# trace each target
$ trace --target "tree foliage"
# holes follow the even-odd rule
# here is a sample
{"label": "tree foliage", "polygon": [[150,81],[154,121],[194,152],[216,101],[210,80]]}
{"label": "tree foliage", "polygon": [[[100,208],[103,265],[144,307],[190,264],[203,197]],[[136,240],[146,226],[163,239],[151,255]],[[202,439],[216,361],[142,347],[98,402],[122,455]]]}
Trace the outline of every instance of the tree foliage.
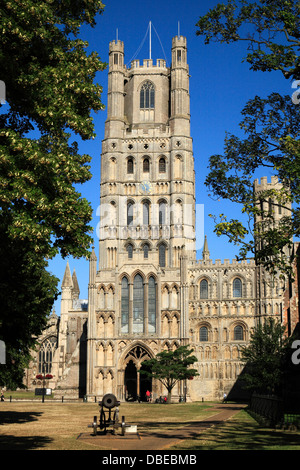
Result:
{"label": "tree foliage", "polygon": [[95,137],[92,113],[103,109],[101,98],[102,87],[94,82],[96,73],[105,67],[96,52],[87,53],[88,43],[79,37],[81,25],[95,26],[96,15],[101,14],[104,7],[100,0],[43,0],[2,0],[0,8],[0,79],[5,82],[6,90],[5,103],[0,104],[0,247],[1,267],[0,288],[1,315],[0,320],[0,339],[6,343],[7,365],[1,368],[1,380],[7,383],[8,377],[19,385],[22,379],[21,371],[29,356],[29,350],[44,327],[57,293],[57,279],[47,271],[47,260],[59,253],[63,256],[71,255],[75,257],[87,256],[92,240],[90,223],[92,215],[90,203],[79,193],[75,186],[90,180],[90,155],[81,155],[78,150],[78,141],[91,139]]}
{"label": "tree foliage", "polygon": [[238,41],[246,41],[248,51],[245,59],[250,65],[250,69],[256,71],[269,71],[280,70],[286,78],[294,77],[295,79],[299,78],[300,64],[299,52],[300,42],[300,6],[298,0],[261,0],[257,2],[253,2],[246,0],[228,0],[226,4],[220,3],[200,18],[196,25],[199,29],[196,34],[204,36],[206,45],[212,42],[232,43]]}
{"label": "tree foliage", "polygon": [[58,279],[47,271],[47,262],[41,258],[39,254],[30,251],[30,244],[25,242],[17,244],[15,240],[11,240],[0,225],[0,257],[1,261],[0,282],[1,313],[0,320],[0,339],[6,343],[6,364],[0,366],[0,384],[11,388],[22,386],[23,372],[30,358],[30,349],[34,348],[36,339],[47,325],[47,318],[52,308],[53,302],[58,294],[57,285]]}
{"label": "tree foliage", "polygon": [[2,106],[0,117],[0,153],[1,171],[0,196],[1,212],[10,213],[11,222],[8,228],[9,234],[13,239],[30,240],[34,250],[45,256],[52,257],[60,251],[63,256],[70,254],[76,257],[86,255],[91,242],[89,221],[92,213],[90,205],[74,188],[74,184],[87,182],[91,176],[88,165],[90,156],[78,154],[78,144],[70,141],[71,131],[84,140],[94,138],[94,128],[91,113],[102,109],[100,85],[93,83],[96,72],[102,70],[104,66],[95,52],[88,55],[86,51],[88,43],[78,37],[80,25],[86,23],[94,26],[94,15],[103,11],[103,5],[99,0],[78,2],[53,0],[49,1],[21,0],[17,2],[7,1],[1,2],[0,19],[1,42],[0,47],[0,62],[1,78],[6,84],[6,104]]}
{"label": "tree foliage", "polygon": [[[215,232],[219,235],[226,234],[230,241],[240,246],[239,258],[244,259],[248,256],[255,256],[257,263],[262,265],[274,274],[281,271],[292,275],[290,256],[286,256],[291,248],[294,235],[299,236],[300,232],[300,186],[299,182],[300,166],[300,137],[299,110],[292,102],[289,96],[283,97],[276,92],[264,99],[257,96],[248,102],[242,112],[244,118],[240,125],[247,137],[242,139],[227,133],[224,148],[224,155],[211,155],[209,167],[210,171],[207,177],[205,183],[214,194],[242,205],[242,213],[247,216],[247,225],[236,219],[227,220],[226,216],[222,214],[216,222]],[[266,188],[258,193],[253,191],[253,181],[256,171],[263,168],[271,171],[278,179],[281,184],[277,184],[271,189]],[[276,222],[276,215],[280,210],[281,214],[280,222]]]}
{"label": "tree foliage", "polygon": [[[224,155],[214,155],[210,157],[209,174],[205,183],[216,197],[221,197],[242,204],[242,212],[248,216],[248,223],[244,223],[237,219],[227,219],[226,215],[214,216],[216,224],[215,230],[218,235],[227,234],[229,241],[241,245],[239,256],[242,260],[253,254],[257,261],[273,273],[281,272],[291,274],[291,261],[289,254],[293,235],[299,235],[300,227],[299,199],[300,193],[299,173],[300,169],[300,150],[299,137],[300,129],[299,108],[291,98],[275,92],[266,98],[257,96],[249,100],[242,111],[243,118],[239,126],[246,136],[242,139],[229,133],[225,136]],[[281,71],[285,78],[300,78],[300,25],[299,20],[300,6],[298,1],[263,0],[258,2],[228,0],[227,4],[219,4],[198,20],[197,34],[204,36],[206,45],[213,41],[228,43],[245,40],[249,49],[245,59],[253,71]],[[277,177],[282,186],[277,185],[274,189],[262,191],[258,194],[253,193],[253,180],[257,170],[265,169]],[[283,210],[284,216],[279,224],[275,224],[274,214],[280,206]],[[271,211],[268,203],[270,199],[273,203]],[[262,222],[253,225],[253,220]]]}
{"label": "tree foliage", "polygon": [[159,353],[152,359],[144,361],[142,365],[146,367],[146,370],[141,370],[140,372],[160,381],[164,385],[168,392],[168,403],[171,403],[171,394],[172,390],[178,381],[185,380],[199,375],[196,369],[190,368],[190,366],[197,362],[197,358],[192,354],[193,350],[188,348],[188,346],[180,346],[174,351],[163,351]]}
{"label": "tree foliage", "polygon": [[265,393],[272,394],[279,391],[283,375],[283,365],[290,339],[284,337],[285,329],[279,322],[272,318],[267,318],[264,323],[259,323],[252,334],[248,346],[243,348],[241,352],[241,356],[242,360],[245,364],[245,371],[243,378],[247,389],[260,393]]}

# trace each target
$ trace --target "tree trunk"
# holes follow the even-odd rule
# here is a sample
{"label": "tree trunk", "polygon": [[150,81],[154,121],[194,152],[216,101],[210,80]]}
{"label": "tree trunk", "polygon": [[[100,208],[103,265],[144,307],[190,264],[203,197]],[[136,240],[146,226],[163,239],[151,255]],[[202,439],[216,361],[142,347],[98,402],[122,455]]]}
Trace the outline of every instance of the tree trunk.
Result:
{"label": "tree trunk", "polygon": [[168,390],[167,401],[167,403],[171,403],[171,397],[172,389],[170,390]]}

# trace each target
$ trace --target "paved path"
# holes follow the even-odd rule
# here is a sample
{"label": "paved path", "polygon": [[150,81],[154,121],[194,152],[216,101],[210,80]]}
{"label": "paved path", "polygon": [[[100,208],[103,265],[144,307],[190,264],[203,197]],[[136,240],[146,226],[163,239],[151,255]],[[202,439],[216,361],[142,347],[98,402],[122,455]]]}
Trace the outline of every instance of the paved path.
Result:
{"label": "paved path", "polygon": [[192,438],[200,434],[205,430],[213,426],[221,423],[229,419],[246,406],[245,405],[235,404],[220,404],[211,409],[216,412],[213,415],[198,422],[193,422],[176,430],[168,431],[162,431],[158,430],[150,432],[143,431],[137,435],[113,436],[109,434],[105,436],[93,436],[89,433],[82,434],[77,438],[82,439],[93,445],[102,449],[111,450],[122,450],[126,451],[135,450],[163,450],[180,443],[183,440]]}

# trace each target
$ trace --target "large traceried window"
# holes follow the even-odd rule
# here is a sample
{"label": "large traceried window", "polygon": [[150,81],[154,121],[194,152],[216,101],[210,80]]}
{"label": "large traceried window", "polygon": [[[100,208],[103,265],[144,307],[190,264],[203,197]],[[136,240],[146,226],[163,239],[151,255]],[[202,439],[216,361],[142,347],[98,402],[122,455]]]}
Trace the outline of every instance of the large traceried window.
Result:
{"label": "large traceried window", "polygon": [[121,289],[121,329],[122,333],[128,333],[129,323],[129,286],[128,279],[125,277],[122,278]]}
{"label": "large traceried window", "polygon": [[121,333],[137,334],[154,333],[156,332],[156,323],[157,309],[156,305],[157,299],[157,287],[155,277],[151,275],[148,280],[144,279],[142,275],[138,273],[134,276],[132,284],[130,283],[126,276],[123,276],[121,283]]}
{"label": "large traceried window", "polygon": [[145,82],[140,91],[140,109],[154,109],[155,105],[155,92],[153,83],[149,81],[148,81],[146,82]]}
{"label": "large traceried window", "polygon": [[149,278],[148,285],[148,329],[149,333],[153,333],[156,332],[156,289],[155,280],[152,276]]}
{"label": "large traceried window", "polygon": [[53,336],[48,338],[42,343],[39,353],[39,359],[38,372],[44,374],[51,373],[52,369],[52,364],[54,353],[57,347],[57,338]]}

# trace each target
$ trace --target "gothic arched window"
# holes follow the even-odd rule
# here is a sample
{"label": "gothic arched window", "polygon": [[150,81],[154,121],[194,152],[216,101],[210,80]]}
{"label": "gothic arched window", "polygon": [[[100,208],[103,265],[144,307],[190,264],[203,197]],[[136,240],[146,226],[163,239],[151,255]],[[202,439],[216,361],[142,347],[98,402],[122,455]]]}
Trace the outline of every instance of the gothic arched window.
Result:
{"label": "gothic arched window", "polygon": [[200,299],[207,299],[208,297],[208,281],[205,279],[203,279],[200,283]]}
{"label": "gothic arched window", "polygon": [[128,226],[133,224],[133,216],[134,204],[131,202],[130,201],[127,205],[127,224]]}
{"label": "gothic arched window", "polygon": [[140,274],[136,274],[134,278],[133,285],[133,332],[143,332],[144,330],[143,326],[144,322],[144,285],[142,276]]}
{"label": "gothic arched window", "polygon": [[154,277],[150,276],[148,283],[148,316],[149,332],[152,333],[156,331],[156,288],[155,281]]}
{"label": "gothic arched window", "polygon": [[129,323],[129,287],[128,280],[125,276],[122,278],[121,289],[121,329],[122,333],[128,333]]}
{"label": "gothic arched window", "polygon": [[143,246],[144,259],[148,259],[149,251],[149,246],[146,242]]}
{"label": "gothic arched window", "polygon": [[153,83],[149,81],[148,81],[146,82],[145,82],[140,91],[140,109],[154,109],[155,103],[155,92]]}
{"label": "gothic arched window", "polygon": [[244,339],[244,331],[242,326],[239,325],[234,328],[234,340],[239,341],[243,341]]}
{"label": "gothic arched window", "polygon": [[127,173],[129,174],[133,174],[134,170],[134,163],[132,158],[129,158],[127,161]]}
{"label": "gothic arched window", "polygon": [[144,201],[146,202],[143,202],[143,225],[149,225],[150,223],[150,206],[148,201]]}
{"label": "gothic arched window", "polygon": [[233,297],[242,297],[242,282],[239,278],[235,278],[233,282]]}
{"label": "gothic arched window", "polygon": [[133,246],[132,244],[128,244],[127,247],[128,258],[131,259],[133,258]]}
{"label": "gothic arched window", "polygon": [[163,201],[159,203],[159,223],[160,225],[164,225],[166,222],[166,202]]}
{"label": "gothic arched window", "polygon": [[159,247],[159,264],[161,267],[165,267],[166,265],[166,248],[164,244],[160,244]]}
{"label": "gothic arched window", "polygon": [[44,374],[51,373],[52,367],[53,356],[55,351],[57,347],[57,338],[53,336],[48,338],[42,343],[42,344],[40,348],[39,355],[39,359],[38,372]]}
{"label": "gothic arched window", "polygon": [[165,173],[166,171],[166,161],[164,157],[161,157],[159,160],[159,173]]}
{"label": "gothic arched window", "polygon": [[147,158],[146,157],[143,161],[143,172],[145,173],[149,173],[150,167],[149,159]]}

